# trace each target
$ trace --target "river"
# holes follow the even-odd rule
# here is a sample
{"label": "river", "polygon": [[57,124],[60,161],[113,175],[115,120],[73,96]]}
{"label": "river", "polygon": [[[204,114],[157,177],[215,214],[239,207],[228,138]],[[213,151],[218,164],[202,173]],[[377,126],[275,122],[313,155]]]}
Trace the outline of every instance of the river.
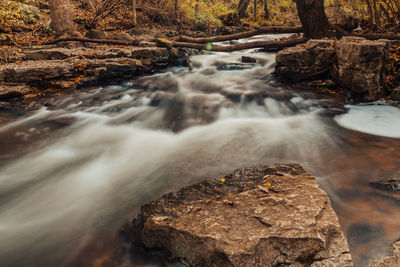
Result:
{"label": "river", "polygon": [[[55,95],[33,101],[38,109],[30,113],[0,110],[0,266],[168,266],[155,254],[144,256],[140,252],[131,250],[118,235],[120,227],[137,214],[141,205],[186,185],[227,174],[240,167],[290,162],[299,163],[318,180],[324,190],[328,192],[350,245],[356,266],[365,266],[389,252],[391,242],[400,237],[400,210],[399,201],[383,195],[367,185],[370,181],[400,177],[400,123],[399,108],[382,103],[347,107],[350,111],[344,115],[332,116],[341,112],[332,103],[336,100],[309,92],[295,90],[278,82],[273,74],[275,54],[250,51],[229,53],[211,53],[191,57],[191,67],[175,67],[154,75],[141,77],[119,85],[87,89],[60,96]],[[257,63],[241,63],[243,55],[257,59]],[[255,36],[253,40],[270,40],[277,36]]]}

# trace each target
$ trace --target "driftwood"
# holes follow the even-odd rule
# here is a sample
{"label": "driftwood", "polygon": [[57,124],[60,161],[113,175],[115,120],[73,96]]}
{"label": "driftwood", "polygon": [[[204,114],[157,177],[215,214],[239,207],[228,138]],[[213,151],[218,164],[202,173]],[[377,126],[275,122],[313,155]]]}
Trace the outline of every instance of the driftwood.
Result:
{"label": "driftwood", "polygon": [[[278,33],[301,32],[302,28],[300,27],[265,27],[246,32],[234,34],[200,38],[194,38],[186,36],[180,36],[174,41],[162,38],[155,39],[158,46],[170,48],[174,47],[187,48],[219,52],[230,52],[249,49],[260,48],[267,50],[277,50],[303,43],[304,43],[309,39],[302,37],[292,39],[264,41],[258,41],[239,44],[226,46],[216,46],[212,45],[212,42],[216,42],[247,38],[255,35],[269,33]],[[94,43],[113,45],[138,46],[140,41],[139,40],[127,41],[123,41],[107,39],[94,39],[82,37],[69,37],[65,38],[61,38],[51,41],[43,43],[43,45],[50,45],[62,42],[71,41]],[[363,37],[370,40],[385,39],[392,40],[396,42],[400,42],[400,36],[394,35],[366,34],[353,34],[353,36]]]}
{"label": "driftwood", "polygon": [[128,41],[123,41],[107,39],[94,39],[82,37],[68,37],[66,38],[59,38],[52,41],[46,42],[42,44],[45,45],[49,45],[56,44],[61,42],[74,41],[80,42],[97,43],[101,44],[118,45],[127,45],[125,46],[134,45],[138,45],[138,41],[134,41],[136,40],[130,42]]}
{"label": "driftwood", "polygon": [[238,33],[226,35],[222,35],[209,37],[205,37],[195,38],[187,36],[182,35],[175,39],[175,41],[179,42],[200,43],[219,42],[232,40],[236,40],[250,37],[261,34],[276,33],[274,34],[281,33],[302,33],[302,27],[300,26],[293,27],[273,26],[268,27],[263,27],[245,32]]}
{"label": "driftwood", "polygon": [[213,51],[218,52],[230,52],[249,49],[260,48],[267,50],[276,50],[281,49],[303,43],[307,42],[307,38],[300,37],[300,38],[281,40],[261,41],[251,42],[233,45],[227,46],[214,46],[211,44],[204,44],[184,42],[169,41],[171,40],[161,38],[157,39],[157,45],[169,48],[174,47],[187,48],[191,48],[201,50]]}

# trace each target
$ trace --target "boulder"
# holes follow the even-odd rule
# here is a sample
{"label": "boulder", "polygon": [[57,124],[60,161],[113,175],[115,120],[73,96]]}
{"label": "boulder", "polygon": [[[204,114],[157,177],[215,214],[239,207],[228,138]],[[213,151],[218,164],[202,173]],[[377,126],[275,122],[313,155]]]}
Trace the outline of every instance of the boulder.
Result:
{"label": "boulder", "polygon": [[392,91],[390,96],[392,100],[399,101],[400,101],[400,86],[396,88]]}
{"label": "boulder", "polygon": [[297,46],[285,49],[277,53],[276,58],[276,72],[281,76],[288,79],[296,81],[305,80],[317,75],[319,75],[329,71],[334,63],[335,55],[334,40],[309,40],[307,43],[298,45]]}
{"label": "boulder", "polygon": [[242,56],[242,62],[245,63],[257,63],[257,59],[256,59],[252,57],[246,56]]}
{"label": "boulder", "polygon": [[85,35],[85,37],[93,39],[107,39],[108,36],[107,35],[104,31],[99,30],[95,29],[91,29],[93,30],[89,30]]}
{"label": "boulder", "polygon": [[291,164],[287,165],[279,164],[268,167],[239,169],[221,179],[207,180],[198,184],[186,187],[175,193],[171,193],[142,207],[140,215],[131,226],[131,236],[134,243],[143,245],[150,249],[160,249],[165,251],[177,260],[181,260],[192,266],[338,266],[353,266],[349,248],[327,194],[320,188],[315,178],[308,174],[299,165]]}
{"label": "boulder", "polygon": [[371,97],[378,97],[383,93],[385,73],[385,66],[389,59],[390,47],[390,40],[382,40],[372,41],[357,37],[343,37],[336,45],[336,63],[335,63],[332,75],[335,80],[338,84],[351,90],[352,92],[360,94],[367,94]]}
{"label": "boulder", "polygon": [[76,38],[80,38],[84,37],[82,33],[78,31],[74,30],[72,32],[71,30],[68,34],[69,37]]}
{"label": "boulder", "polygon": [[114,37],[115,40],[130,42],[131,42],[135,39],[128,33],[124,32],[121,32],[117,34]]}

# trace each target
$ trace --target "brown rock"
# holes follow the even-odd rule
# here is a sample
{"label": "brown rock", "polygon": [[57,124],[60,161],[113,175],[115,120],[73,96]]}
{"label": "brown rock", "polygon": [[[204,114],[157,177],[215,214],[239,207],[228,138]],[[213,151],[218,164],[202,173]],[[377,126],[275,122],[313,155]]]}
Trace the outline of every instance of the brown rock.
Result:
{"label": "brown rock", "polygon": [[163,47],[170,49],[173,47],[173,42],[170,40],[166,38],[158,38],[155,40],[158,46]]}
{"label": "brown rock", "polygon": [[68,33],[69,38],[70,37],[77,38],[82,38],[83,36],[84,35],[80,32],[75,30]]}
{"label": "brown rock", "polygon": [[21,97],[31,92],[31,88],[28,86],[24,84],[0,84],[0,100],[7,100],[13,98]]}
{"label": "brown rock", "polygon": [[392,99],[396,101],[400,101],[400,86],[396,88],[391,92],[390,96],[391,98]]}
{"label": "brown rock", "polygon": [[382,40],[372,41],[357,37],[344,37],[336,44],[336,56],[337,60],[333,72],[333,76],[338,83],[356,93],[368,93],[370,97],[375,97],[379,96],[383,93],[385,72],[385,66],[389,59],[390,45],[390,40]]}
{"label": "brown rock", "polygon": [[240,169],[221,179],[210,180],[184,188],[176,193],[171,193],[142,207],[140,216],[131,227],[134,242],[139,242],[150,248],[157,248],[167,251],[176,259],[183,259],[192,266],[353,266],[347,243],[344,237],[337,218],[327,195],[319,186],[315,178],[308,174],[298,165],[275,165],[270,167]]}
{"label": "brown rock", "polygon": [[63,77],[64,78],[71,77],[74,69],[74,65],[72,62],[57,60],[51,61],[28,61],[21,63],[13,63],[0,66],[0,79],[2,76],[5,82],[23,83],[35,81],[39,81],[45,79],[51,79]]}
{"label": "brown rock", "polygon": [[104,31],[93,29],[87,32],[85,36],[88,38],[97,39],[107,39],[108,36],[107,35]]}
{"label": "brown rock", "polygon": [[26,52],[25,59],[28,60],[57,60],[71,58],[81,58],[96,59],[119,58],[124,58],[122,57],[130,58],[132,53],[131,50],[123,48],[113,47],[100,48],[94,49],[82,47],[72,48],[68,48],[58,47],[56,48],[52,48],[38,49]]}
{"label": "brown rock", "polygon": [[21,49],[13,47],[0,47],[0,62],[11,63],[22,59],[23,55],[21,52]]}
{"label": "brown rock", "polygon": [[311,40],[304,44],[298,45],[295,47],[285,49],[277,53],[276,58],[276,70],[278,74],[288,79],[298,81],[307,79],[326,72],[330,70],[334,62],[335,57],[334,40]]}

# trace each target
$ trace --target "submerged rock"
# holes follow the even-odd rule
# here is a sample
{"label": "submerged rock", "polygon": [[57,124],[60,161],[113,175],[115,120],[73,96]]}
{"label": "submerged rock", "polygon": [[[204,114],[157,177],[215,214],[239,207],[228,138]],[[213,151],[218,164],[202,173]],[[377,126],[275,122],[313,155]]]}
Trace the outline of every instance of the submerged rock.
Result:
{"label": "submerged rock", "polygon": [[343,37],[336,45],[336,54],[337,60],[333,70],[333,78],[341,85],[356,93],[367,93],[372,97],[380,96],[383,92],[385,72],[386,65],[389,60],[390,46],[390,40],[382,40],[372,41],[357,37]]}
{"label": "submerged rock", "polygon": [[270,167],[239,169],[224,178],[205,181],[195,185],[186,187],[175,193],[171,193],[142,207],[141,213],[131,226],[133,242],[142,244],[151,249],[161,249],[167,252],[174,258],[186,262],[192,266],[353,266],[347,242],[340,227],[337,216],[331,206],[328,196],[319,186],[315,178],[308,174],[298,165],[274,165]]}
{"label": "submerged rock", "polygon": [[276,69],[277,73],[285,78],[296,81],[304,80],[326,72],[330,70],[334,62],[335,57],[334,40],[310,40],[305,44],[297,45],[297,46],[285,49],[277,53],[276,58]]}
{"label": "submerged rock", "polygon": [[393,255],[392,256],[388,256],[383,259],[379,262],[374,265],[374,267],[396,267],[400,266],[400,240],[394,242],[392,247],[393,253]]}
{"label": "submerged rock", "polygon": [[369,183],[370,186],[378,190],[385,195],[395,199],[400,200],[400,179],[398,178],[393,178],[393,179],[378,181],[374,181]]}

